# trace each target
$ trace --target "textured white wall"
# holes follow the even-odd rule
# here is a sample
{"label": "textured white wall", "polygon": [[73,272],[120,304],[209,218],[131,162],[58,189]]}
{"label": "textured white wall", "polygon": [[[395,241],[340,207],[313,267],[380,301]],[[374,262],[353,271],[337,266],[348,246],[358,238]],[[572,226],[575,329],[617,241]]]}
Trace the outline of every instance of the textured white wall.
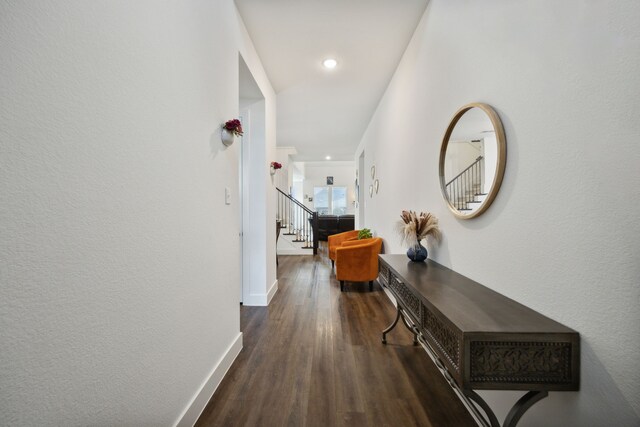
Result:
{"label": "textured white wall", "polygon": [[0,2],[0,318],[0,425],[169,425],[177,421],[230,346],[239,339],[238,192],[234,191],[231,206],[224,205],[224,187],[238,189],[237,147],[222,148],[218,125],[238,114],[238,49],[242,53],[267,99],[267,144],[274,145],[275,98],[231,0],[166,2],[144,1],[85,1]]}
{"label": "textured white wall", "polygon": [[[640,3],[634,0],[617,1],[470,1],[432,0],[396,73],[365,134],[355,157],[364,149],[367,169],[375,163],[381,180],[380,194],[367,202],[366,221],[384,237],[387,252],[404,252],[392,228],[402,209],[428,210],[438,215],[445,238],[440,247],[430,247],[430,257],[579,331],[582,338],[582,389],[575,393],[553,393],[530,410],[521,421],[521,426],[638,426],[640,409],[640,286],[640,249],[638,213],[640,206],[640,122],[637,117],[640,106]],[[465,103],[486,102],[498,109],[507,134],[508,160],[503,186],[493,205],[478,220],[457,220],[448,212],[441,197],[438,179],[438,157],[441,138],[453,113]],[[502,414],[515,400],[513,393],[486,393]]]}
{"label": "textured white wall", "polygon": [[272,181],[276,187],[287,193],[289,192],[289,188],[292,186],[294,174],[294,167],[292,158],[297,152],[294,147],[278,147],[276,149],[275,158],[269,161],[269,165],[272,161],[276,161],[282,164],[282,169],[278,170],[272,178]]}

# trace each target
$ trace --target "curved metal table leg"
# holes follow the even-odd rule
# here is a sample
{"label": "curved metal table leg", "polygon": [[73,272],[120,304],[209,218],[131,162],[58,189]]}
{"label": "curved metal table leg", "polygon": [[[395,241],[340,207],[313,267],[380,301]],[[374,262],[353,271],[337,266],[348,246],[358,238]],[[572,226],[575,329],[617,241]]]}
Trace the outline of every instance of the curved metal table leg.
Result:
{"label": "curved metal table leg", "polygon": [[[502,426],[505,427],[515,427],[526,411],[539,401],[548,396],[548,391],[529,391],[516,402],[507,415]],[[486,418],[483,420],[487,426],[494,427],[501,427],[494,413],[486,402],[473,390],[465,390],[464,395],[480,407],[486,415]]]}
{"label": "curved metal table leg", "polygon": [[516,402],[509,412],[505,419],[503,426],[506,427],[515,427],[518,422],[524,413],[536,403],[549,395],[547,391],[529,391]]}
{"label": "curved metal table leg", "polygon": [[[475,391],[471,390],[464,390],[464,395],[481,407],[486,416],[483,420],[485,421],[487,426],[494,427],[501,427],[494,413],[489,406]],[[488,423],[486,419],[488,417]]]}
{"label": "curved metal table leg", "polygon": [[386,334],[390,332],[393,328],[394,329],[400,319],[401,319],[406,328],[413,334],[413,345],[418,345],[417,333],[414,329],[408,322],[405,317],[403,309],[397,304],[396,306],[397,310],[397,314],[395,319],[391,325],[385,329],[382,333],[382,343],[385,344],[387,343],[386,338]]}
{"label": "curved metal table leg", "polygon": [[392,324],[385,329],[382,333],[382,343],[385,344],[387,343],[386,338],[386,334],[390,332],[393,328],[394,329],[398,322],[401,316],[401,311],[399,306],[397,306],[397,315],[395,319]]}

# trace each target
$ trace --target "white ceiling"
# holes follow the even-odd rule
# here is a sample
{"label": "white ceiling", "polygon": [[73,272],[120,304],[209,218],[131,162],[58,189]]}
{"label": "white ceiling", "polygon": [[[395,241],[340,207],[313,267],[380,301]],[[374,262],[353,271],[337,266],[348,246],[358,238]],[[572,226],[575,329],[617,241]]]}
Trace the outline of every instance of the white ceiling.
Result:
{"label": "white ceiling", "polygon": [[[425,9],[428,0],[235,0],[238,8],[277,95],[277,146],[294,146],[298,153],[295,159],[299,161],[323,160],[329,154],[333,160],[353,160],[358,143]],[[337,59],[338,65],[333,71],[322,68],[322,60],[329,57]]]}

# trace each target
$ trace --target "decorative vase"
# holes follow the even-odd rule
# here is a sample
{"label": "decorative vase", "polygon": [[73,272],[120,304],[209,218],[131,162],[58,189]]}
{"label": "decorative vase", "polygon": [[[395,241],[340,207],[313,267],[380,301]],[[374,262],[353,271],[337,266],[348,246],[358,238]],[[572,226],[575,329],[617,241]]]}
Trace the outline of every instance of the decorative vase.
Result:
{"label": "decorative vase", "polygon": [[271,176],[275,175],[276,171],[276,169],[272,166],[270,166],[270,175],[273,175]]}
{"label": "decorative vase", "polygon": [[409,248],[407,252],[407,255],[410,260],[416,262],[422,262],[426,260],[428,255],[427,249],[419,243],[418,246]]}
{"label": "decorative vase", "polygon": [[225,146],[229,146],[233,144],[235,136],[233,132],[231,132],[224,128],[222,128],[221,134],[221,138],[222,142]]}

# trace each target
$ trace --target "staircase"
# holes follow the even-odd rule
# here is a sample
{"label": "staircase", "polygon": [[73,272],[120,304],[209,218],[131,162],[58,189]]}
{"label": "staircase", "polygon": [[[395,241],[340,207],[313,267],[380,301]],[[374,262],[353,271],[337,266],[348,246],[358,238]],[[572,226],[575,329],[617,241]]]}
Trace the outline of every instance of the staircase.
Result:
{"label": "staircase", "polygon": [[317,234],[317,212],[313,211],[277,187],[277,201],[276,222],[280,224],[280,234],[277,243],[277,253],[284,255],[309,254],[317,254],[318,245]]}
{"label": "staircase", "polygon": [[462,212],[473,211],[485,200],[487,194],[483,192],[484,184],[484,156],[479,156],[475,161],[445,185],[445,188],[450,202],[458,211]]}

